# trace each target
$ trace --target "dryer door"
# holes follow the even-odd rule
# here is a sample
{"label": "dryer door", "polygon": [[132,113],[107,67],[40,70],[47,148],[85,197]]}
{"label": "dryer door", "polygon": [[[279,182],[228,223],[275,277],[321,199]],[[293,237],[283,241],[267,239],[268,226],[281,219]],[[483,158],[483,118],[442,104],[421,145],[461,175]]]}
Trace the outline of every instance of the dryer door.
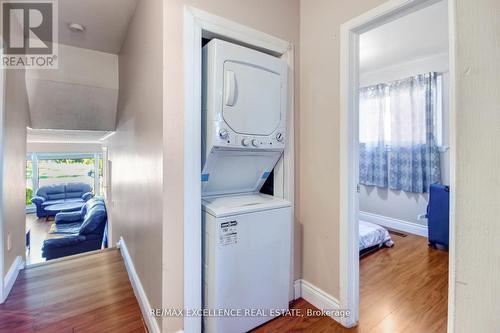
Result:
{"label": "dryer door", "polygon": [[238,133],[248,135],[270,135],[277,129],[280,123],[281,99],[281,79],[279,74],[270,71],[264,68],[245,63],[226,61],[224,65],[223,113],[223,117],[225,121],[231,129]]}

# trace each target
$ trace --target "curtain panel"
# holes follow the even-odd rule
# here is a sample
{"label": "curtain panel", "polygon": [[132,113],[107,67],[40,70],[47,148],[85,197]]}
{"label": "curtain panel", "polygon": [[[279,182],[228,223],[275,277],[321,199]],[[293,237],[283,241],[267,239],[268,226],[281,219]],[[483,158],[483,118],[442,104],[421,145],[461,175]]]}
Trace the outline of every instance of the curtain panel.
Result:
{"label": "curtain panel", "polygon": [[440,155],[436,141],[437,83],[437,73],[429,73],[411,77],[406,79],[368,87],[360,89],[360,101],[359,105],[360,115],[360,184],[381,187],[387,187],[391,189],[420,193],[428,192],[429,186],[440,181],[441,177],[440,162]]}

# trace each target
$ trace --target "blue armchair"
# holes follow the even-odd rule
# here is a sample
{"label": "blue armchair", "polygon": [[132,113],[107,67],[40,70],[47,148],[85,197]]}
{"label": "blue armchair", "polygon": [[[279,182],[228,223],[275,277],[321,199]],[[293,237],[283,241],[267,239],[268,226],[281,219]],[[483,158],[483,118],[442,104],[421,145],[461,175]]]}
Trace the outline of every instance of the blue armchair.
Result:
{"label": "blue armchair", "polygon": [[56,204],[69,203],[81,203],[83,204],[93,197],[92,188],[90,185],[82,183],[69,183],[65,184],[59,184],[40,187],[36,192],[35,196],[31,200],[31,202],[36,205],[36,211],[38,218],[47,217],[53,214],[45,210],[45,207]]}
{"label": "blue armchair", "polygon": [[102,200],[94,198],[88,201],[79,212],[63,213],[56,214],[56,221],[51,231],[51,236],[56,238],[50,238],[44,241],[42,248],[42,256],[48,260],[90,251],[101,249],[105,238],[105,233],[107,218],[106,206]]}

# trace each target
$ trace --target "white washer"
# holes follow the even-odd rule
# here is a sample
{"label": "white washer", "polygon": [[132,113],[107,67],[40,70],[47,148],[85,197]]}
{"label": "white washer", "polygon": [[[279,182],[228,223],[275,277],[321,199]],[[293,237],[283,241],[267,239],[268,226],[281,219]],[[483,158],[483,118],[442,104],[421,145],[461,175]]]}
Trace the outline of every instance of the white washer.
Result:
{"label": "white washer", "polygon": [[[291,207],[288,201],[264,194],[254,193],[255,194],[232,195],[202,199],[204,240],[203,262],[204,308],[212,312],[229,310],[240,311],[239,315],[234,311],[232,316],[204,316],[204,333],[232,333],[245,332],[262,324],[279,315],[279,310],[288,309],[290,276],[291,222]],[[255,311],[253,317],[248,311]]]}

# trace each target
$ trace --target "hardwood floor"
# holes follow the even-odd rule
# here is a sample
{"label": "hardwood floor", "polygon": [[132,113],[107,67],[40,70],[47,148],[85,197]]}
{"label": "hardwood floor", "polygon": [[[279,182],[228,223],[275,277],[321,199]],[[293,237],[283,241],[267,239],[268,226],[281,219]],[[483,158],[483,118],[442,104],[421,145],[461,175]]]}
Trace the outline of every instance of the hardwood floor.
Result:
{"label": "hardwood floor", "polygon": [[[373,333],[380,332],[395,333],[399,332],[418,333],[436,333],[447,332],[448,253],[443,251],[428,248],[426,238],[410,235],[403,237],[391,235],[396,245],[392,248],[385,248],[364,257],[360,260],[360,319],[357,327],[350,329],[346,329],[329,317],[280,317],[254,330],[255,333],[286,332],[328,332]],[[292,308],[300,309],[303,314],[314,307],[303,299],[299,299],[292,304]]]}
{"label": "hardwood floor", "polygon": [[[135,297],[119,250],[111,249],[105,251],[76,258],[37,265],[21,272],[6,302],[0,305],[0,332],[124,332],[146,332],[139,307]],[[366,333],[385,332],[389,333],[402,332],[419,333],[446,332],[447,305],[448,257],[446,252],[428,248],[426,238],[414,236],[400,237],[392,235],[396,245],[390,249],[385,248],[362,258],[360,264],[360,320],[357,328],[345,329],[330,317],[280,317],[254,330],[258,333],[269,332],[337,332]],[[300,298],[292,304],[292,308],[301,310],[303,314],[315,307]]]}
{"label": "hardwood floor", "polygon": [[4,304],[0,304],[0,332],[52,332],[62,333],[69,332],[146,332],[140,309],[134,294],[119,249],[110,249],[103,251],[66,260],[50,262],[31,267],[21,271],[8,298]]}
{"label": "hardwood floor", "polygon": [[45,261],[45,257],[43,259],[41,250],[43,242],[46,239],[51,226],[54,222],[53,219],[48,221],[44,218],[39,219],[35,214],[26,214],[26,225],[30,232],[30,244],[31,242],[30,250],[26,252],[26,264],[40,263]]}

